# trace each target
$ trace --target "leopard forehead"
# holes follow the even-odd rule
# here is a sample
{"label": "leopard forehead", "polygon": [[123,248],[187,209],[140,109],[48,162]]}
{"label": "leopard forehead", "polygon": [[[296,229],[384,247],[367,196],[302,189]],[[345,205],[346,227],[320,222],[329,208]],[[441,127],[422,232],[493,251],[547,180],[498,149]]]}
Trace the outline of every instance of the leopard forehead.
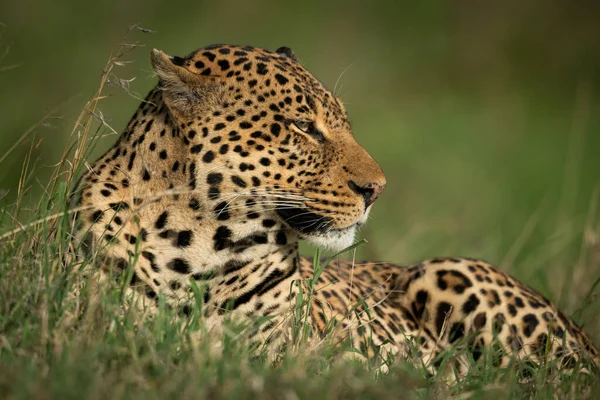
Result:
{"label": "leopard forehead", "polygon": [[173,62],[201,76],[212,77],[229,85],[226,89],[237,94],[232,97],[239,99],[243,96],[242,92],[256,99],[256,104],[244,103],[246,107],[259,109],[261,103],[268,103],[271,108],[288,109],[300,117],[314,109],[316,104],[323,108],[323,116],[325,124],[334,129],[349,128],[346,111],[341,101],[333,94],[300,63],[292,50],[287,47],[281,47],[275,51],[248,46],[224,45],[212,45],[195,51],[185,57],[172,57]]}

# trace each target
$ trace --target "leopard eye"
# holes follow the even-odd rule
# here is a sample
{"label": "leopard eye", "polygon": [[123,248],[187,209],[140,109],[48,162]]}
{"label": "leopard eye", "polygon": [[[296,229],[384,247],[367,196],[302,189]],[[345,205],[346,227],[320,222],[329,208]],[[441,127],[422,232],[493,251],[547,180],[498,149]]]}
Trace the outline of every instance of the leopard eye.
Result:
{"label": "leopard eye", "polygon": [[300,130],[305,133],[310,133],[311,128],[312,124],[306,121],[296,121],[292,123]]}
{"label": "leopard eye", "polygon": [[292,125],[298,130],[302,132],[311,136],[318,141],[321,142],[325,141],[325,138],[322,132],[316,128],[313,122],[307,121],[299,121],[301,120],[292,122]]}

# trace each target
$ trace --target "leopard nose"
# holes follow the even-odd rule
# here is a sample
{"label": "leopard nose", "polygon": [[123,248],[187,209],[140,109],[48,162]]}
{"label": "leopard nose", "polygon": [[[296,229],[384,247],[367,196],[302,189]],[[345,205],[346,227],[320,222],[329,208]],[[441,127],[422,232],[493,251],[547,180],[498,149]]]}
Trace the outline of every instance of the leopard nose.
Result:
{"label": "leopard nose", "polygon": [[369,207],[379,196],[384,189],[386,184],[381,184],[374,182],[369,183],[360,185],[354,181],[348,181],[348,185],[352,191],[362,196],[365,202],[365,208]]}

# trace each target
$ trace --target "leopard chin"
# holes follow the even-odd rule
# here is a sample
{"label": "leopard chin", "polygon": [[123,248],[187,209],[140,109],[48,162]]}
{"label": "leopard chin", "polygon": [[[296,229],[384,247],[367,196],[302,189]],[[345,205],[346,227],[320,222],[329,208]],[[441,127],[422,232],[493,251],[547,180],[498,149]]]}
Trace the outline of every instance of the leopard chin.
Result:
{"label": "leopard chin", "polygon": [[341,252],[354,244],[357,227],[356,224],[346,228],[339,230],[336,229],[318,233],[304,235],[301,237],[313,245],[324,250],[335,252]]}

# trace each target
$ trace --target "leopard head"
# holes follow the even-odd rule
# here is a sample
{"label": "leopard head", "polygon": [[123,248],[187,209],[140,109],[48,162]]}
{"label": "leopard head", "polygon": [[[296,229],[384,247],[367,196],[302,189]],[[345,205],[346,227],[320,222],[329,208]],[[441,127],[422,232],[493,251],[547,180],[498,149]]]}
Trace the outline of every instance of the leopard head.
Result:
{"label": "leopard head", "polygon": [[372,205],[384,189],[386,181],[381,168],[353,136],[346,111],[341,101],[300,64],[291,50],[282,46],[274,52],[246,46],[216,45],[198,50],[185,57],[172,57],[157,49],[151,52],[152,66],[160,81],[163,98],[180,136],[189,148],[189,154],[194,160],[199,181],[208,182],[205,201],[229,208],[233,199],[242,199],[260,213],[279,219],[292,231],[316,245],[334,250],[340,250],[352,244],[357,227],[364,223]]}

